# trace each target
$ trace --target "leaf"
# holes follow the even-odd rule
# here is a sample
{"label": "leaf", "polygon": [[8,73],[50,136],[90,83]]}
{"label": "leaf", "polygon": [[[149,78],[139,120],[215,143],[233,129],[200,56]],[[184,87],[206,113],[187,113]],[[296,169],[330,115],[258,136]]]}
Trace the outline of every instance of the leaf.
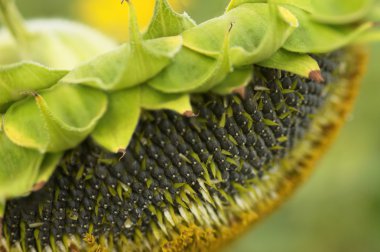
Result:
{"label": "leaf", "polygon": [[372,42],[376,42],[380,41],[380,30],[378,29],[371,29],[371,30],[367,32],[361,36],[357,38],[352,42],[356,43],[367,44]]}
{"label": "leaf", "polygon": [[277,6],[273,4],[268,4],[270,18],[268,19],[269,24],[267,30],[263,37],[258,46],[250,51],[245,50],[243,47],[235,47],[231,49],[231,54],[233,65],[237,66],[248,65],[253,64],[259,62],[268,58],[275,53],[278,49],[282,47],[285,42],[288,38],[299,25],[297,18],[288,10],[285,8]]}
{"label": "leaf", "polygon": [[99,56],[75,69],[62,79],[62,82],[74,84],[81,84],[105,90],[114,91],[135,86],[140,84],[155,76],[171,62],[172,57],[178,52],[181,47],[182,41],[181,36],[169,37],[145,41],[141,45],[137,46],[129,43],[122,46],[110,52]]}
{"label": "leaf", "polygon": [[371,9],[374,5],[375,0],[349,0],[351,1],[343,0],[319,0],[317,1],[312,1],[312,13],[313,19],[317,20],[317,21],[329,24],[344,24],[351,23],[362,20],[369,13]]}
{"label": "leaf", "polygon": [[248,68],[238,69],[234,70],[233,72],[228,75],[227,76],[224,80],[212,89],[212,92],[222,95],[232,94],[231,93],[232,91],[240,87],[244,87],[247,86],[252,79],[252,68],[250,67],[246,67]]}
{"label": "leaf", "polygon": [[262,3],[247,3],[239,6],[231,10],[224,15],[205,22],[196,27],[189,29],[183,33],[184,45],[192,50],[212,57],[217,58],[220,53],[224,39],[225,30],[232,25],[230,47],[232,48],[230,53],[233,66],[239,65],[246,65],[254,63],[264,59],[272,55],[281,46],[292,31],[298,24],[297,20],[292,13],[282,7],[277,9],[274,5],[270,5]]}
{"label": "leaf", "polygon": [[291,52],[281,49],[270,58],[257,64],[257,65],[269,68],[278,69],[286,71],[308,78],[310,77],[310,73],[317,71],[321,71],[317,62],[313,58],[306,54],[295,53]]}
{"label": "leaf", "polygon": [[[171,93],[190,92],[197,89],[211,81],[216,83],[223,80],[224,76],[231,70],[225,70],[220,60],[216,60],[198,53],[184,47],[176,56],[173,61],[173,63],[166,68],[158,75],[149,81],[148,85],[153,88],[165,93]],[[217,81],[220,76],[222,76],[221,80]]]}
{"label": "leaf", "polygon": [[100,56],[90,61],[75,69],[62,80],[67,83],[81,84],[105,90],[112,91],[128,88],[141,84],[156,75],[166,67],[171,61],[175,54],[179,51],[182,46],[182,40],[181,36],[167,37],[144,41],[139,31],[135,10],[132,4],[128,2],[130,9],[130,23],[129,32],[131,41],[127,44],[125,44],[115,50]]}
{"label": "leaf", "polygon": [[60,152],[75,147],[89,135],[105,112],[107,105],[107,98],[102,92],[83,86],[61,85],[34,95],[34,99],[30,97],[14,104],[9,108],[4,117],[4,131],[11,141],[21,146],[37,149],[41,152]]}
{"label": "leaf", "polygon": [[57,69],[71,69],[83,61],[88,60],[96,55],[106,52],[116,47],[117,43],[112,39],[93,29],[82,24],[62,19],[40,19],[25,22],[27,30],[30,31],[31,36],[28,37],[28,49],[26,54],[24,50],[20,50],[19,46],[4,28],[0,30],[0,64],[9,64],[19,62],[24,59],[26,59]]}
{"label": "leaf", "polygon": [[44,158],[39,170],[38,176],[36,180],[35,184],[44,183],[46,183],[49,179],[55,170],[61,159],[64,153],[60,152],[61,153],[49,153],[45,154]]}
{"label": "leaf", "polygon": [[67,71],[61,70],[51,69],[34,62],[22,62],[18,63],[4,66],[0,66],[0,108],[6,104],[10,102],[15,101],[25,96],[25,92],[36,91],[50,87],[58,82],[63,76],[67,74]]}
{"label": "leaf", "polygon": [[121,149],[126,149],[138,123],[141,111],[140,104],[140,87],[135,87],[133,88],[119,91],[109,94],[109,105],[107,111],[91,135],[98,144],[110,151],[117,152]]}
{"label": "leaf", "polygon": [[372,23],[368,22],[358,25],[354,25],[336,26],[321,24],[312,19],[311,15],[302,10],[289,6],[288,7],[296,16],[300,23],[300,27],[296,29],[286,42],[284,48],[289,51],[303,53],[324,53],[336,50],[350,43],[363,34],[372,27]]}
{"label": "leaf", "polygon": [[35,150],[24,148],[16,145],[7,138],[4,133],[0,131],[0,201],[8,198],[20,196],[30,192],[38,175],[39,169],[44,157],[44,155]]}
{"label": "leaf", "polygon": [[174,36],[181,34],[184,31],[196,25],[194,21],[185,13],[181,14],[176,13],[168,3],[167,0],[156,0],[155,10],[150,24],[144,36],[145,39],[151,39],[163,37]]}
{"label": "leaf", "polygon": [[370,12],[373,7],[374,9],[374,3],[378,0],[349,0],[351,1],[343,0],[232,0],[227,8],[227,11],[237,7],[238,6],[247,3],[255,3],[266,2],[276,4],[280,4],[291,5],[298,8],[306,11],[312,15],[314,19],[320,22],[328,24],[344,24],[351,23],[362,20]]}
{"label": "leaf", "polygon": [[265,3],[268,1],[266,0],[230,0],[230,1],[226,9],[226,13],[227,12],[241,5],[249,3]]}
{"label": "leaf", "polygon": [[229,54],[230,34],[230,30],[228,30],[225,35],[223,47],[220,54],[217,59],[216,64],[214,67],[212,75],[200,86],[193,91],[194,92],[205,92],[209,90],[223,80],[233,69],[231,65],[230,55]]}
{"label": "leaf", "polygon": [[141,104],[142,108],[150,110],[155,110],[166,109],[175,111],[182,114],[188,111],[192,111],[192,107],[190,102],[190,98],[189,94],[169,94],[161,92],[150,87],[146,85],[141,87]]}

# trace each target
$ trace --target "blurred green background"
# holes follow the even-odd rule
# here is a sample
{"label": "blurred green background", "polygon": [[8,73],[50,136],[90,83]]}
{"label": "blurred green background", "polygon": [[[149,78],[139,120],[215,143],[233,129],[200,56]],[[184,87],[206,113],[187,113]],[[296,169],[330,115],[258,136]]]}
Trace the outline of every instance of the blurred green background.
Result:
{"label": "blurred green background", "polygon": [[[290,252],[341,252],[371,252],[380,251],[380,114],[380,44],[371,47],[369,68],[360,93],[354,112],[332,148],[320,163],[310,180],[300,188],[294,196],[276,212],[261,222],[251,231],[225,249],[225,251]],[[68,17],[80,20],[81,18],[71,5],[76,1],[26,0],[17,0],[24,15],[28,17],[42,16],[55,16]],[[199,21],[221,13],[227,1],[217,0],[194,0],[191,6],[187,4],[189,13]]]}

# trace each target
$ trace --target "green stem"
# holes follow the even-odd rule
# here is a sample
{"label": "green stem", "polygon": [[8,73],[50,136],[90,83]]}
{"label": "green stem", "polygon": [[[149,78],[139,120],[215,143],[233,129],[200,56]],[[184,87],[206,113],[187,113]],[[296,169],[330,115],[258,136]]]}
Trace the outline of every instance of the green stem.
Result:
{"label": "green stem", "polygon": [[27,49],[28,39],[28,32],[24,24],[23,18],[22,17],[17,8],[14,0],[0,0],[0,17],[22,49],[26,50]]}

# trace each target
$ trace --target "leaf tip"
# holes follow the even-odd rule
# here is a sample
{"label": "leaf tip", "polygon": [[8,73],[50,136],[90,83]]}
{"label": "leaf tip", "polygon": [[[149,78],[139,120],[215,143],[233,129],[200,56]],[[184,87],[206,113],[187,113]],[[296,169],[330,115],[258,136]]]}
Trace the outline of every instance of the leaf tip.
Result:
{"label": "leaf tip", "polygon": [[309,73],[309,77],[310,79],[319,83],[321,83],[325,82],[325,80],[322,75],[320,70],[314,70]]}
{"label": "leaf tip", "polygon": [[34,192],[38,191],[44,187],[46,183],[46,181],[40,181],[36,183],[35,183],[32,188],[33,193]]}
{"label": "leaf tip", "polygon": [[245,100],[246,96],[246,91],[245,86],[240,86],[242,87],[239,87],[233,90],[232,93],[237,94],[244,100]]}
{"label": "leaf tip", "polygon": [[192,111],[190,110],[188,110],[184,112],[183,115],[184,116],[189,118],[193,117],[197,117],[199,115],[197,114],[196,114]]}

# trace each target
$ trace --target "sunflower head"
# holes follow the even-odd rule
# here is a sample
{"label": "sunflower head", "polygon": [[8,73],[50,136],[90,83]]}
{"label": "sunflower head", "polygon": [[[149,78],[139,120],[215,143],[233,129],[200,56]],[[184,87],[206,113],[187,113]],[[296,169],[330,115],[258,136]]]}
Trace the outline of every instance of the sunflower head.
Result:
{"label": "sunflower head", "polygon": [[[0,10],[10,32],[1,30],[0,51],[7,55],[0,69],[0,216],[5,211],[5,245],[19,250],[36,249],[101,249],[106,248],[146,250],[159,248],[168,250],[201,249],[217,246],[216,239],[226,242],[276,206],[306,174],[344,119],[354,97],[363,60],[362,54],[352,46],[379,37],[374,25],[373,1],[342,1],[324,0],[320,2],[295,0],[231,0],[223,15],[198,24],[185,13],[177,13],[166,0],[156,0],[154,9],[147,9],[144,1],[122,3],[95,1],[87,1],[86,8],[95,8],[87,18],[91,22],[101,19],[107,20],[110,15],[125,17],[128,9],[128,40],[120,44],[87,27],[69,22],[40,20],[23,23],[12,0],[0,0]],[[124,28],[116,28],[117,32],[124,30],[126,20],[119,20]],[[151,20],[142,33],[143,20]],[[29,197],[11,200],[30,193]],[[146,16],[137,14],[143,9]]]}

